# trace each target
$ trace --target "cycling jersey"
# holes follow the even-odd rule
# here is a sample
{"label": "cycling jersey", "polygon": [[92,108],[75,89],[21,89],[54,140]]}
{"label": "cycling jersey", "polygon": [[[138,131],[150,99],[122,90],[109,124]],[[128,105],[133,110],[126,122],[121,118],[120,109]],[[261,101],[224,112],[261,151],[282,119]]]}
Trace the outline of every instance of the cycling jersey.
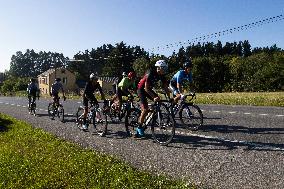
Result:
{"label": "cycling jersey", "polygon": [[36,92],[38,92],[38,88],[36,83],[32,82],[28,84],[27,91],[29,95],[31,95],[36,96]]}
{"label": "cycling jersey", "polygon": [[58,95],[60,88],[63,92],[63,87],[62,83],[58,82],[54,82],[56,83],[53,83],[51,88],[52,94],[53,95]]}
{"label": "cycling jersey", "polygon": [[144,76],[140,81],[138,84],[138,89],[145,89],[145,84],[147,83],[150,87],[150,89],[152,89],[156,83],[160,80],[161,81],[163,85],[167,83],[167,81],[164,75],[159,75],[156,70],[148,70]]}
{"label": "cycling jersey", "polygon": [[183,83],[183,81],[188,80],[186,81],[192,82],[192,72],[188,73],[188,74],[183,70],[179,70],[172,78],[170,82],[170,86],[169,86],[171,90],[172,90],[174,95],[176,95],[180,93],[179,89],[177,88],[177,84],[182,85]]}
{"label": "cycling jersey", "polygon": [[99,83],[97,83],[94,85],[93,86],[92,81],[88,81],[85,86],[83,94],[85,95],[83,96],[89,97],[87,96],[93,95],[93,94],[97,89],[101,92],[99,93],[102,93],[102,89]]}
{"label": "cycling jersey", "polygon": [[159,75],[156,70],[148,70],[144,76],[140,81],[138,84],[138,89],[137,91],[140,98],[140,103],[143,108],[148,109],[148,103],[147,98],[153,100],[153,97],[148,94],[145,90],[145,85],[147,82],[147,85],[151,87],[150,88],[151,91],[154,95],[156,97],[158,96],[152,89],[156,83],[160,80],[162,83],[162,85],[167,85],[167,81],[164,75]]}
{"label": "cycling jersey", "polygon": [[191,72],[187,74],[184,70],[180,70],[172,77],[171,82],[172,83],[178,84],[177,83],[181,85],[182,85],[183,81],[188,80],[186,81],[192,82],[192,72]]}
{"label": "cycling jersey", "polygon": [[98,103],[98,102],[95,96],[94,97],[94,92],[98,89],[102,95],[102,92],[103,94],[102,89],[99,83],[97,83],[94,85],[93,86],[92,81],[88,81],[85,86],[85,88],[83,94],[83,104],[84,106],[88,106],[88,102],[90,101],[96,104]]}
{"label": "cycling jersey", "polygon": [[130,81],[132,80],[127,77],[124,78],[119,82],[118,87],[122,89],[124,91],[130,89],[128,88],[132,88],[135,89],[135,85],[134,81]]}

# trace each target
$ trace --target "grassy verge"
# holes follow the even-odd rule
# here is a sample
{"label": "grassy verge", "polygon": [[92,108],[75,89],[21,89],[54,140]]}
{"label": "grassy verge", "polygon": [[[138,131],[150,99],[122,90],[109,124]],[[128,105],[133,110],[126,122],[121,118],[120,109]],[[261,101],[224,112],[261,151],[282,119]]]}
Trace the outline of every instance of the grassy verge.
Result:
{"label": "grassy verge", "polygon": [[284,92],[250,92],[252,93],[246,92],[237,92],[233,93],[197,93],[197,97],[195,101],[196,103],[205,104],[216,104],[235,105],[244,105],[265,106],[275,106],[284,107]]}
{"label": "grassy verge", "polygon": [[26,123],[22,122],[1,113],[0,115],[0,188],[194,188],[179,180],[175,180],[162,176],[158,176],[152,175],[146,172],[142,172],[114,158],[89,149],[84,149],[77,145],[59,139],[39,129],[35,129]]}

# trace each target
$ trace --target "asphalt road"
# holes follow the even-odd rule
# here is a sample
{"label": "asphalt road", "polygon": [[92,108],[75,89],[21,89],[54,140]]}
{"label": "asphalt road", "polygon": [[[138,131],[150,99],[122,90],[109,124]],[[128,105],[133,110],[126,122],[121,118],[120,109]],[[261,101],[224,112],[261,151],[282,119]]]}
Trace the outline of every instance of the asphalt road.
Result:
{"label": "asphalt road", "polygon": [[153,142],[149,133],[146,140],[139,140],[132,138],[127,138],[122,124],[113,124],[109,125],[109,134],[103,138],[92,134],[92,132],[82,132],[74,125],[76,108],[81,104],[80,100],[68,100],[63,103],[66,116],[66,122],[62,123],[58,120],[49,120],[47,113],[47,105],[50,99],[41,99],[37,101],[38,115],[35,117],[27,113],[27,99],[15,97],[0,97],[0,111],[30,123],[37,128],[41,128],[66,140],[75,142],[85,147],[92,148],[117,157],[128,162],[139,169],[146,170],[156,174],[164,174],[178,178],[182,178],[197,185],[211,188],[284,188],[284,107],[278,107],[230,106],[218,105],[200,105],[204,115],[204,125],[199,131],[191,132],[184,129],[177,129],[175,138],[172,143],[167,146],[161,146]]}

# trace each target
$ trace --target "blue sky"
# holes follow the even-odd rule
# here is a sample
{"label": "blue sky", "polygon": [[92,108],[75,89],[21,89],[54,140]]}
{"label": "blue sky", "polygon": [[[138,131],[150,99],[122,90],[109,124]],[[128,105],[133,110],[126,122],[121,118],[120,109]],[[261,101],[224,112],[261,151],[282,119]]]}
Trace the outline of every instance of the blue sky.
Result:
{"label": "blue sky", "polygon": [[[158,47],[164,47],[168,44],[190,40],[194,38],[235,27],[240,26],[278,15],[284,15],[284,0],[0,0],[0,73],[9,68],[11,56],[18,51],[24,52],[28,49],[33,49],[37,52],[42,51],[49,51],[62,53],[70,58],[79,51],[83,51],[87,49],[96,48],[105,44],[114,44],[123,41],[128,45],[133,46],[138,45],[147,50]],[[253,47],[259,47],[270,46],[274,44],[284,49],[284,20],[257,27],[210,39],[210,41],[215,42],[220,39],[223,43],[228,42],[248,40]],[[154,50],[154,53],[169,55],[180,47],[176,47],[163,51]]]}

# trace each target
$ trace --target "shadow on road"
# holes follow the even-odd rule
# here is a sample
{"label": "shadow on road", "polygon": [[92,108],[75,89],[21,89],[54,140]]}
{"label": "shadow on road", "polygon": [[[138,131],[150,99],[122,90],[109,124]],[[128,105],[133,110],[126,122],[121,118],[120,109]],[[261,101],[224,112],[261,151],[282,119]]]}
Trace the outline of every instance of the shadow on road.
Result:
{"label": "shadow on road", "polygon": [[226,133],[235,133],[237,132],[251,134],[283,134],[284,136],[284,128],[251,128],[243,126],[238,126],[220,125],[204,125],[203,127],[202,125],[201,131],[206,132],[215,131],[213,132]]}
{"label": "shadow on road", "polygon": [[242,148],[245,150],[267,151],[284,151],[284,144],[273,143],[257,142],[242,141],[225,139],[225,138],[214,137],[203,135],[193,134],[192,136],[190,135],[175,135],[175,137],[171,144],[169,144],[169,147],[177,147],[173,144],[178,143],[189,144],[189,146],[184,148],[189,149],[212,150],[230,150]]}

